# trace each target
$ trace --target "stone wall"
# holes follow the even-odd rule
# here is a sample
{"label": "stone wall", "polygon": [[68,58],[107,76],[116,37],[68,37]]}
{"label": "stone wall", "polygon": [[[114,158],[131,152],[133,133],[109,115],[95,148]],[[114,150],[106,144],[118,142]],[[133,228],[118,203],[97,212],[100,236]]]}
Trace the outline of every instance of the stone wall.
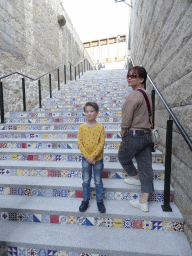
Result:
{"label": "stone wall", "polygon": [[[140,65],[144,66],[165,99],[189,136],[192,140],[192,56],[191,52],[192,48],[192,0],[171,0],[167,1],[161,0],[138,0],[133,3],[131,22],[131,55],[134,65]],[[185,219],[185,232],[192,246],[192,153],[174,124],[173,141],[172,172],[172,184],[175,190],[175,201],[183,215]],[[169,117],[168,113],[158,96],[156,96],[156,120],[155,125],[159,131],[161,138],[159,149],[165,153],[166,122]],[[148,80],[146,89],[150,91],[152,87]]]}
{"label": "stone wall", "polygon": [[[20,72],[34,78],[38,77],[61,64],[69,61],[74,65],[83,59],[84,56],[90,59],[86,51],[84,51],[82,43],[60,1],[61,0],[0,0],[0,10],[1,14],[0,25],[0,56],[1,60],[0,67],[0,77],[15,71]],[[4,95],[5,111],[22,111],[22,89],[21,76],[15,75],[8,78],[2,79]],[[38,83],[27,79],[26,81],[27,109],[28,111],[38,104]],[[41,79],[42,89],[42,98],[48,95],[49,90],[48,85],[48,76]],[[52,73],[52,86],[54,90],[57,86],[57,71]],[[62,15],[66,18],[66,23],[63,27],[58,24],[58,15]],[[65,81],[63,67],[60,68],[61,82]],[[67,65],[67,77],[69,80],[69,65]]]}

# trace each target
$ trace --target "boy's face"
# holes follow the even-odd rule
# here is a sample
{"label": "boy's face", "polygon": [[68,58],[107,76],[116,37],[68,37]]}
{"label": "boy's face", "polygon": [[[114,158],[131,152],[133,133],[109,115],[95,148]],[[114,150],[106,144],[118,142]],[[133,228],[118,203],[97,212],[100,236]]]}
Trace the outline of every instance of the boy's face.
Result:
{"label": "boy's face", "polygon": [[85,114],[88,121],[94,121],[96,118],[98,114],[97,110],[96,112],[95,109],[91,106],[86,106],[85,110]]}

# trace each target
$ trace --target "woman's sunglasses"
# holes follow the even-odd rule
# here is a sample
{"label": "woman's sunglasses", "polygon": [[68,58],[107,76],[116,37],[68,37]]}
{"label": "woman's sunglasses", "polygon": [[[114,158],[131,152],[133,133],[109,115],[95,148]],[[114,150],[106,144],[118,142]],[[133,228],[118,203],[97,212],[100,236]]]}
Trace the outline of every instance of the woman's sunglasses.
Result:
{"label": "woman's sunglasses", "polygon": [[135,79],[139,78],[137,74],[133,74],[133,75],[128,74],[127,77],[128,78]]}

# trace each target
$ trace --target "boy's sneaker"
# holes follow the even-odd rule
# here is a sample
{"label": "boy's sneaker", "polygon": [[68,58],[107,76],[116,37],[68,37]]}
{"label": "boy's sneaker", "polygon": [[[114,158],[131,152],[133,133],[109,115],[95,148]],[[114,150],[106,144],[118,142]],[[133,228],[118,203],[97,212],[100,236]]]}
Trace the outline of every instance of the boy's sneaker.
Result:
{"label": "boy's sneaker", "polygon": [[80,213],[81,212],[85,212],[87,209],[89,205],[89,201],[84,201],[84,199],[81,203],[80,207],[79,208]]}
{"label": "boy's sneaker", "polygon": [[103,200],[99,201],[97,201],[98,210],[102,213],[105,213],[106,211],[106,209],[104,205]]}

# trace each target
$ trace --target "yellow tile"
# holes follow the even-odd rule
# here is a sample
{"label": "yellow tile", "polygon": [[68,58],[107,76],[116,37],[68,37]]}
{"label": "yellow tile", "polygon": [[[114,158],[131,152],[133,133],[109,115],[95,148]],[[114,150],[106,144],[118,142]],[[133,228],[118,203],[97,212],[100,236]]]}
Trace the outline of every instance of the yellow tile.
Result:
{"label": "yellow tile", "polygon": [[5,187],[3,191],[4,196],[5,195],[9,195],[10,193],[10,188],[9,187]]}
{"label": "yellow tile", "polygon": [[118,150],[120,146],[120,144],[117,144],[116,147]]}
{"label": "yellow tile", "polygon": [[44,134],[44,139],[48,139],[49,137],[49,135],[48,134]]}
{"label": "yellow tile", "polygon": [[17,176],[23,176],[23,169],[17,169]]}
{"label": "yellow tile", "polygon": [[13,154],[12,155],[12,160],[17,160],[17,155]]}
{"label": "yellow tile", "polygon": [[118,115],[119,116],[123,115],[122,114],[119,110]]}
{"label": "yellow tile", "polygon": [[114,222],[113,220],[114,227],[121,228],[123,228],[123,219],[114,219]]}
{"label": "yellow tile", "polygon": [[44,123],[47,123],[49,121],[46,119],[44,119]]}
{"label": "yellow tile", "polygon": [[22,130],[21,126],[17,126],[17,130]]}

